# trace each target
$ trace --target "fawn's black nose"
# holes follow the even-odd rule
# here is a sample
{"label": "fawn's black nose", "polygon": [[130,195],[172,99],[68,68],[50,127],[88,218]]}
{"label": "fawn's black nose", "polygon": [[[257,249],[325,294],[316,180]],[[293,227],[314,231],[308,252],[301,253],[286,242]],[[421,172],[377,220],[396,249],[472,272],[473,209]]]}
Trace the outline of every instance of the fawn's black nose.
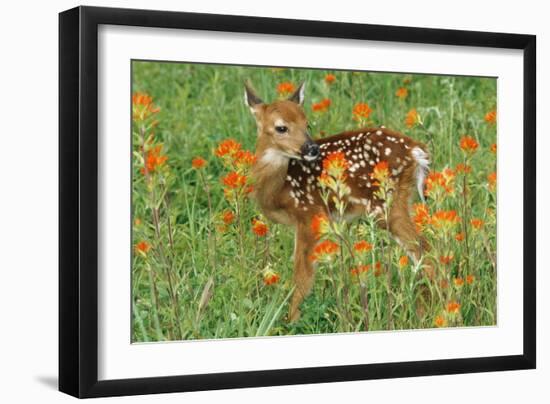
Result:
{"label": "fawn's black nose", "polygon": [[319,145],[314,142],[310,140],[303,145],[301,150],[303,157],[306,161],[311,161],[315,160],[319,157],[320,153],[320,149]]}

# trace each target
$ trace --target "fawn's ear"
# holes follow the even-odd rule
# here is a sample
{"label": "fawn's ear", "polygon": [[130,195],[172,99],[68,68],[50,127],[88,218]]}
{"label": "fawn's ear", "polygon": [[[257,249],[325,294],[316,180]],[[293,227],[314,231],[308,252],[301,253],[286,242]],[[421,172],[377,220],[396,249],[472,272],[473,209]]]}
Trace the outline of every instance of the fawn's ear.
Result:
{"label": "fawn's ear", "polygon": [[303,106],[305,94],[305,82],[302,82],[298,87],[294,94],[289,97],[288,100],[296,103]]}
{"label": "fawn's ear", "polygon": [[257,111],[259,106],[263,104],[263,102],[255,92],[252,87],[249,81],[246,81],[244,84],[245,89],[244,93],[244,97],[245,103],[250,109],[254,115]]}

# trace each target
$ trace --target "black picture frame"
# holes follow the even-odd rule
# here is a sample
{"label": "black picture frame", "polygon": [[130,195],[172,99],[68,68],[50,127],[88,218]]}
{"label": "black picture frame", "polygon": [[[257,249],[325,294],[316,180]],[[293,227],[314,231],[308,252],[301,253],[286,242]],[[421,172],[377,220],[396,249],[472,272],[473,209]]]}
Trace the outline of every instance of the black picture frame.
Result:
{"label": "black picture frame", "polygon": [[[536,163],[535,159],[536,135],[536,36],[526,35],[312,21],[144,10],[78,7],[59,14],[59,298],[59,390],[79,398],[283,385],[480,372],[536,368],[536,201]],[[524,69],[523,118],[524,219],[523,250],[523,353],[519,355],[458,359],[270,370],[99,381],[98,374],[98,88],[98,28],[99,24],[201,30],[400,42],[516,49],[523,50]]]}

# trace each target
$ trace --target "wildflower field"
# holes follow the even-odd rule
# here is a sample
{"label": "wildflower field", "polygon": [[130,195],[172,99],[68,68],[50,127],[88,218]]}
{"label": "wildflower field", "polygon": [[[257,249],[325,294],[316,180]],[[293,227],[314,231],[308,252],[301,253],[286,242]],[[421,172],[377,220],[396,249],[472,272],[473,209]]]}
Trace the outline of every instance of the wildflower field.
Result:
{"label": "wildflower field", "polygon": [[[139,342],[430,328],[495,325],[497,320],[496,215],[496,79],[486,78],[228,66],[136,61],[132,62],[132,208],[133,216],[132,249],[132,342]],[[313,139],[367,126],[386,126],[427,145],[431,161],[424,192],[425,203],[415,194],[410,209],[417,230],[430,246],[421,262],[414,262],[397,242],[369,216],[350,222],[318,217],[311,223],[319,239],[312,258],[316,263],[316,276],[312,292],[301,305],[301,318],[295,323],[286,319],[292,291],[294,234],[291,228],[271,222],[261,215],[253,199],[254,184],[249,171],[255,163],[256,124],[243,100],[243,84],[248,78],[266,102],[289,96],[302,81],[306,83],[305,109]],[[391,183],[386,186],[383,160],[374,169],[379,191],[391,194]],[[341,160],[339,174],[345,186],[347,163]],[[422,269],[427,261],[433,263],[429,272]]]}

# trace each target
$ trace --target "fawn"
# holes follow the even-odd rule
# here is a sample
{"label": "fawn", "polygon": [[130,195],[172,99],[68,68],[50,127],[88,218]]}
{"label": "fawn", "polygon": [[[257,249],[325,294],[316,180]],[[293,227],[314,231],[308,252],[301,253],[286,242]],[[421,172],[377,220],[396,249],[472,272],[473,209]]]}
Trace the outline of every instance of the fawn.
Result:
{"label": "fawn", "polygon": [[420,260],[425,243],[417,233],[409,212],[411,190],[416,188],[422,197],[424,181],[429,165],[429,156],[424,145],[399,133],[383,128],[367,128],[342,133],[313,141],[309,132],[307,120],[303,107],[305,86],[303,82],[288,99],[265,104],[253,90],[249,83],[245,83],[245,101],[256,121],[257,127],[256,162],[251,173],[255,183],[254,197],[263,213],[269,220],[295,227],[294,276],[295,289],[291,300],[288,317],[291,323],[299,319],[301,303],[311,290],[314,277],[314,266],[309,258],[317,241],[310,225],[313,216],[320,213],[330,213],[322,200],[317,180],[322,172],[322,160],[331,153],[338,151],[343,152],[350,164],[346,181],[351,191],[346,202],[346,218],[352,219],[361,215],[381,215],[384,201],[374,196],[377,187],[371,180],[371,174],[376,163],[386,161],[395,184],[389,208],[388,223],[383,220],[379,221],[406,250],[415,261]]}

